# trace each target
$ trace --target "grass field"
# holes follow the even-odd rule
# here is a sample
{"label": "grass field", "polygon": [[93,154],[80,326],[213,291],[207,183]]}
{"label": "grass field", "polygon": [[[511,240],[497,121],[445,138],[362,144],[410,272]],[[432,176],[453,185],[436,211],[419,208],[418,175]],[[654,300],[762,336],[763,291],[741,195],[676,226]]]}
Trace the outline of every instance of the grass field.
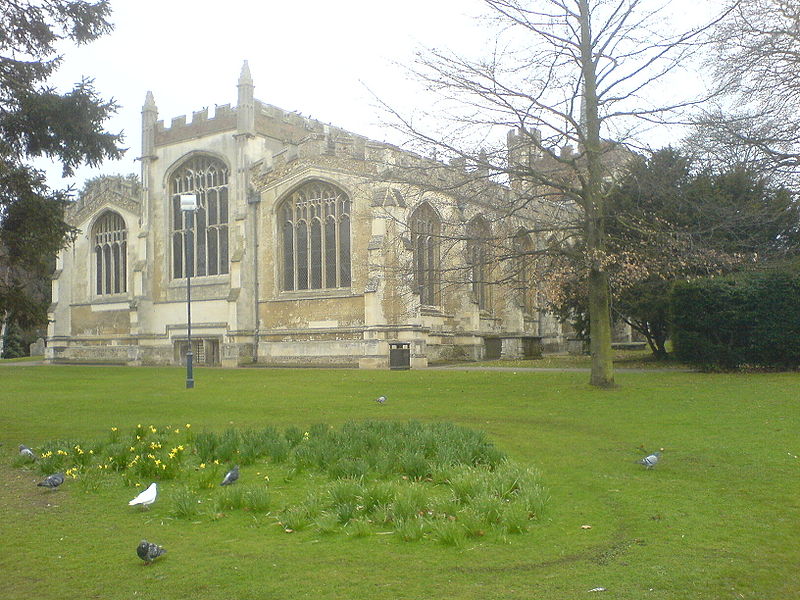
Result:
{"label": "grass field", "polygon": [[[567,599],[598,596],[619,599],[786,599],[800,596],[800,543],[800,405],[800,374],[701,374],[681,372],[618,373],[618,390],[591,390],[585,373],[414,370],[406,372],[339,370],[243,369],[197,369],[195,390],[184,390],[184,372],[177,368],[43,367],[20,364],[0,367],[0,532],[5,550],[0,556],[0,598],[81,599],[261,599],[309,598],[432,599]],[[369,419],[453,423],[481,431],[516,462],[537,468],[551,499],[540,519],[521,535],[487,535],[455,548],[429,539],[404,543],[396,535],[321,533],[312,528],[288,534],[277,524],[278,504],[269,511],[232,511],[190,519],[175,518],[171,512],[172,482],[162,481],[160,499],[146,512],[126,505],[138,491],[111,473],[97,489],[87,490],[72,479],[54,493],[35,486],[41,474],[18,464],[17,447],[21,442],[38,449],[51,439],[95,440],[107,437],[111,426],[129,431],[141,424],[186,426],[196,432],[243,428],[333,425]],[[272,498],[287,498],[321,482],[319,476],[286,481],[284,469],[262,462],[241,467],[240,486],[268,475]],[[146,568],[134,550],[142,537],[167,547],[168,555]],[[640,444],[649,449],[664,448],[661,464],[649,471],[637,464]],[[382,393],[389,399],[382,407],[372,400]]]}

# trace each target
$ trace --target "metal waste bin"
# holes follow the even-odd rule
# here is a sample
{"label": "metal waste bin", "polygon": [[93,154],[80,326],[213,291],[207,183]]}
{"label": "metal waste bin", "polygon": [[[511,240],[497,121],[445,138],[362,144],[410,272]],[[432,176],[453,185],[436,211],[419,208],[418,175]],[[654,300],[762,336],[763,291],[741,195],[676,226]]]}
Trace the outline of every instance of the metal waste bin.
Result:
{"label": "metal waste bin", "polygon": [[391,370],[406,370],[410,369],[410,342],[390,342],[389,361],[389,366]]}

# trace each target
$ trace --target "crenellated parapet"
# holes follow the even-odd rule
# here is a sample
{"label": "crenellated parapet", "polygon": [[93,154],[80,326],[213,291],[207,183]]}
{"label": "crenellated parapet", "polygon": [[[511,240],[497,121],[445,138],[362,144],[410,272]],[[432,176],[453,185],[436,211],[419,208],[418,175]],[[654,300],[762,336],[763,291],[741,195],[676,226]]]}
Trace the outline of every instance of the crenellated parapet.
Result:
{"label": "crenellated parapet", "polygon": [[156,122],[154,134],[156,147],[168,145],[216,133],[237,130],[237,120],[236,109],[227,104],[216,107],[214,116],[209,118],[207,107],[192,113],[191,119],[187,122],[187,115],[181,115],[173,118],[169,126],[165,126],[164,121],[160,120]]}

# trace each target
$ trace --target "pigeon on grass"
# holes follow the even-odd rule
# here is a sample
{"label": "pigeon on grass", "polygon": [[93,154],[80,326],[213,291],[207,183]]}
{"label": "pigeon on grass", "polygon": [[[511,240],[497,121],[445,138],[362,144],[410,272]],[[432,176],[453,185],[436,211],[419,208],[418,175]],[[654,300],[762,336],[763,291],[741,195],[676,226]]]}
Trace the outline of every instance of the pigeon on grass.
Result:
{"label": "pigeon on grass", "polygon": [[376,402],[381,405],[385,403],[387,399],[385,395],[384,397],[383,395],[376,398]]}
{"label": "pigeon on grass", "polygon": [[22,456],[32,460],[36,460],[36,455],[30,448],[23,444],[19,444],[19,454]]}
{"label": "pigeon on grass", "polygon": [[60,486],[64,481],[65,477],[63,473],[56,473],[48,476],[43,480],[37,484],[37,486],[44,487],[54,490]]}
{"label": "pigeon on grass", "polygon": [[139,494],[133,499],[129,501],[129,505],[140,505],[145,508],[154,503],[157,496],[157,485],[154,481],[150,486]]}
{"label": "pigeon on grass", "polygon": [[652,453],[637,461],[636,462],[643,465],[648,469],[653,468],[659,461],[661,454],[660,450]]}
{"label": "pigeon on grass", "polygon": [[225,475],[223,480],[220,485],[223,486],[229,485],[235,483],[239,478],[239,471],[238,464],[230,470]]}
{"label": "pigeon on grass", "polygon": [[137,554],[145,563],[145,565],[149,565],[158,557],[166,553],[165,549],[157,544],[151,543],[145,540],[142,540],[137,547]]}

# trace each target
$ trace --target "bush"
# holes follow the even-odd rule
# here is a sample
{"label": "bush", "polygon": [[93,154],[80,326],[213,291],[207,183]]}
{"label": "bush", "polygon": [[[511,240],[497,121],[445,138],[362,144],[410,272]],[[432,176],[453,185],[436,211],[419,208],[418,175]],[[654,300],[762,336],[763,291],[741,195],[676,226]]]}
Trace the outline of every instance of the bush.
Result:
{"label": "bush", "polygon": [[800,366],[800,304],[796,301],[800,293],[800,277],[780,272],[745,273],[734,276],[682,282],[675,285],[670,299],[673,327],[672,339],[674,351],[679,360],[707,370],[721,369],[730,370],[746,367],[788,369]]}

